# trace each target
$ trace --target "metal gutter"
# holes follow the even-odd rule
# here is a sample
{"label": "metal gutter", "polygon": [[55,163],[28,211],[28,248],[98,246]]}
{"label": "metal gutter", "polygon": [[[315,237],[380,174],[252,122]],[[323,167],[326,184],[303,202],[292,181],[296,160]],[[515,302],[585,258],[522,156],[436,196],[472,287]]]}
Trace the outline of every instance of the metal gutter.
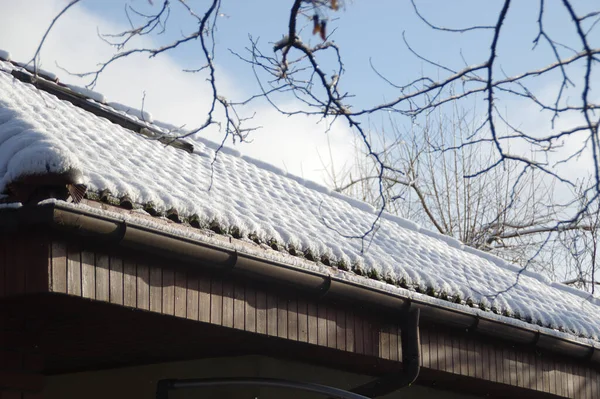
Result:
{"label": "metal gutter", "polygon": [[81,236],[90,236],[95,240],[138,250],[152,254],[237,275],[247,276],[255,279],[289,285],[321,297],[326,296],[401,314],[410,308],[420,310],[421,320],[476,332],[520,344],[533,346],[578,359],[585,359],[600,364],[600,351],[591,345],[561,337],[531,327],[512,325],[484,315],[474,315],[450,304],[445,306],[414,298],[407,298],[397,294],[310,271],[279,262],[239,252],[227,247],[182,237],[160,230],[123,221],[107,215],[100,215],[56,203],[13,209],[1,210],[0,231],[21,228],[34,225],[45,225],[61,231]]}
{"label": "metal gutter", "polygon": [[336,388],[319,384],[310,383],[279,379],[254,377],[254,378],[245,377],[243,378],[216,378],[194,379],[171,379],[159,380],[157,384],[156,399],[168,399],[169,395],[169,391],[174,390],[206,388],[241,387],[261,387],[285,389],[299,391],[309,392],[327,396],[330,398],[343,399],[370,399],[362,395]]}

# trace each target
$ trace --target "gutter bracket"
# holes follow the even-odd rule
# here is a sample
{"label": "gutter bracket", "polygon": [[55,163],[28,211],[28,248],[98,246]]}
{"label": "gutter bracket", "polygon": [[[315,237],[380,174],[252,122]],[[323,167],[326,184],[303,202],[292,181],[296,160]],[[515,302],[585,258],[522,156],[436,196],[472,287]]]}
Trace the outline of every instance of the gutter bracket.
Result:
{"label": "gutter bracket", "polygon": [[331,276],[324,276],[324,280],[322,284],[317,288],[318,292],[318,299],[321,300],[327,295],[331,287],[332,283],[332,281]]}
{"label": "gutter bracket", "polygon": [[127,235],[128,226],[127,222],[124,220],[120,222],[119,229],[119,234],[116,240],[118,242],[116,243],[120,243],[125,239],[126,233]]}
{"label": "gutter bracket", "polygon": [[417,308],[406,311],[406,316],[402,321],[401,326],[402,366],[401,372],[393,372],[367,383],[352,389],[351,392],[373,398],[391,393],[412,384],[418,377],[420,370],[420,339],[419,328],[420,310]]}
{"label": "gutter bracket", "polygon": [[235,250],[230,254],[230,258],[223,264],[223,266],[227,271],[230,271],[234,269],[238,262],[239,255],[237,250]]}

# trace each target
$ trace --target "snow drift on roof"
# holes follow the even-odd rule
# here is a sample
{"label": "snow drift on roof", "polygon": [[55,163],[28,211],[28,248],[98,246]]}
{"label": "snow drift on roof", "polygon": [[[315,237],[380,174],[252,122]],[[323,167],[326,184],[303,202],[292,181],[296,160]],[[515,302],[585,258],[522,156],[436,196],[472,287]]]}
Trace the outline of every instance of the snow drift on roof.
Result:
{"label": "snow drift on roof", "polygon": [[[200,141],[192,155],[139,135],[16,80],[8,73],[0,71],[0,194],[8,184],[20,176],[49,172],[61,172],[71,167],[80,168],[90,190],[98,192],[107,189],[116,197],[127,195],[136,203],[150,203],[162,210],[174,208],[183,216],[198,215],[205,225],[216,224],[223,230],[246,236],[253,233],[264,242],[271,241],[309,251],[315,259],[332,259],[362,273],[399,285],[427,290],[430,295],[472,301],[484,308],[556,329],[564,330],[577,337],[599,338],[600,322],[597,316],[600,309],[596,299],[588,298],[586,293],[554,284],[534,273],[519,273],[517,268],[493,256],[465,248],[456,240],[419,229],[416,224],[387,214],[378,222],[376,233],[365,240],[344,237],[359,236],[369,229],[376,216],[371,207],[299,179],[286,176],[281,170],[241,157],[234,151],[224,151],[215,159],[214,144]],[[366,284],[371,284],[366,277],[353,277]],[[390,285],[390,289],[406,293],[404,289]]]}

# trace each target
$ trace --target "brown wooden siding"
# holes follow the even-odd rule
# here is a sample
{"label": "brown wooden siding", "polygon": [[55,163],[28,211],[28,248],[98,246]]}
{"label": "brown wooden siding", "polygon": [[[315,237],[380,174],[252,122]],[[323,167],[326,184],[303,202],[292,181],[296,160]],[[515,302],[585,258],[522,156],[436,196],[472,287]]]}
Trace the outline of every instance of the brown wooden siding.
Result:
{"label": "brown wooden siding", "polygon": [[[34,239],[15,236],[7,240],[0,240],[0,296],[48,291],[81,297],[246,331],[394,361],[402,360],[399,326],[378,313],[307,297],[291,291],[280,292],[248,281],[232,280],[222,275],[210,275],[194,270],[177,268],[171,263],[85,249],[75,244],[59,241],[48,244],[40,236]],[[566,397],[597,398],[600,394],[600,376],[597,369],[587,363],[511,345],[459,331],[425,325],[421,327],[421,361],[424,368],[516,386]]]}
{"label": "brown wooden siding", "polygon": [[[51,257],[49,253],[49,244],[43,235],[33,234],[29,235],[13,234],[4,236],[0,235],[0,297],[20,295],[32,293],[48,292],[48,274]],[[59,259],[56,258],[57,272],[59,267]],[[67,276],[65,268],[65,277]]]}
{"label": "brown wooden siding", "polygon": [[42,366],[42,360],[40,356],[35,354],[15,350],[11,348],[7,349],[0,347],[0,399],[43,399],[44,376],[39,373]]}
{"label": "brown wooden siding", "polygon": [[[138,259],[94,253],[65,247],[65,243],[55,242],[52,246],[52,269],[50,286],[54,292],[66,293],[131,307],[219,325],[261,334],[328,347],[344,351],[398,361],[402,358],[399,325],[387,323],[367,312],[332,303],[306,298],[296,294],[271,292],[250,282],[229,280],[224,277],[173,269],[171,265],[143,262]],[[423,326],[421,330],[422,367],[545,392],[567,397],[596,398],[600,376],[597,370],[579,365],[571,360],[551,356],[465,334]],[[98,276],[106,277],[108,269],[110,291],[107,298],[106,288],[100,288]],[[95,276],[95,290],[85,275]]]}

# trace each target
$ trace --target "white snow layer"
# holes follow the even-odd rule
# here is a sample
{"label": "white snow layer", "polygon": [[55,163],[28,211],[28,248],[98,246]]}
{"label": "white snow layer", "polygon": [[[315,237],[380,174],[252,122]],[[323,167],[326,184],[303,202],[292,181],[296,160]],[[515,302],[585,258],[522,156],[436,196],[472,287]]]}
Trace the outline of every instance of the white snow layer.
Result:
{"label": "white snow layer", "polygon": [[[323,255],[335,260],[344,260],[368,273],[374,271],[387,281],[433,289],[437,295],[459,296],[463,301],[470,299],[475,303],[571,334],[572,338],[589,343],[584,337],[600,340],[600,302],[584,293],[549,281],[536,273],[520,273],[518,268],[500,259],[463,246],[454,239],[421,229],[412,222],[386,214],[379,220],[376,232],[365,240],[347,237],[360,236],[369,229],[377,214],[371,207],[285,173],[274,167],[264,167],[263,163],[240,157],[236,151],[222,151],[218,156],[211,172],[215,144],[198,140],[193,155],[143,137],[14,79],[9,73],[0,71],[0,193],[4,192],[7,184],[24,175],[64,171],[75,166],[82,171],[89,189],[95,191],[107,189],[117,197],[127,194],[135,202],[153,204],[161,210],[176,208],[181,216],[198,215],[206,225],[216,222],[226,232],[235,227],[245,234],[253,233],[266,242],[271,240],[305,250],[309,249],[318,258]],[[457,306],[480,315],[482,310],[438,300],[413,292],[412,296],[444,303],[449,307]],[[353,276],[353,280],[372,287],[375,282],[365,277]],[[387,289],[406,296],[409,291],[387,284]],[[522,325],[522,320],[502,318],[504,322]],[[502,317],[485,311],[491,317]]]}

